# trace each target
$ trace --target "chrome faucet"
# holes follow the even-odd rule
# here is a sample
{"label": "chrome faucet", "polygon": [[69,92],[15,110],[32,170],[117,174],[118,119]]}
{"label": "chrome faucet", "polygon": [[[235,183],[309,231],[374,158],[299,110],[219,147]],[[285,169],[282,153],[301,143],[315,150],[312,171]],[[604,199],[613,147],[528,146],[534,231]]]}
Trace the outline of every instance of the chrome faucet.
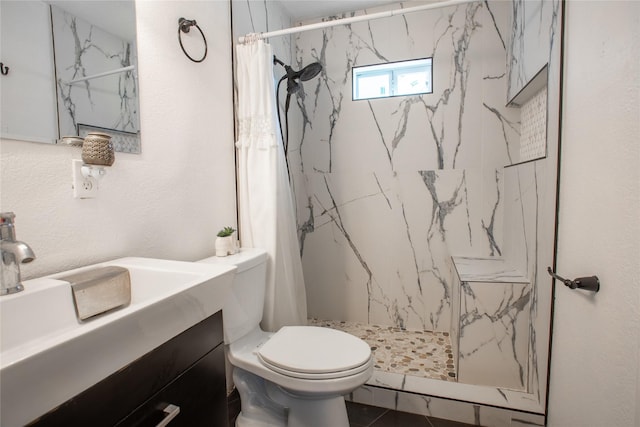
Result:
{"label": "chrome faucet", "polygon": [[24,263],[29,263],[35,259],[35,255],[30,247],[25,243],[15,240],[15,229],[14,222],[15,214],[12,212],[4,212],[0,214],[0,252],[2,260],[1,267],[2,272],[0,296],[19,292],[24,289],[21,283],[20,269],[19,264]]}

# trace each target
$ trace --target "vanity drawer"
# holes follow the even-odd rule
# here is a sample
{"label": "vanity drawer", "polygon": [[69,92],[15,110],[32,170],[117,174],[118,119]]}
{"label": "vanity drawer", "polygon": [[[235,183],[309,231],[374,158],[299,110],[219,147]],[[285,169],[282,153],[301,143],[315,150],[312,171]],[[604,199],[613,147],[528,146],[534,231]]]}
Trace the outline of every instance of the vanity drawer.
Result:
{"label": "vanity drawer", "polygon": [[172,416],[172,410],[178,414],[167,423],[168,427],[197,427],[201,426],[214,427],[228,427],[228,413],[226,401],[226,395],[224,361],[224,346],[220,345],[162,390],[146,402],[133,413],[116,425],[120,427],[150,427],[159,425],[163,421]]}

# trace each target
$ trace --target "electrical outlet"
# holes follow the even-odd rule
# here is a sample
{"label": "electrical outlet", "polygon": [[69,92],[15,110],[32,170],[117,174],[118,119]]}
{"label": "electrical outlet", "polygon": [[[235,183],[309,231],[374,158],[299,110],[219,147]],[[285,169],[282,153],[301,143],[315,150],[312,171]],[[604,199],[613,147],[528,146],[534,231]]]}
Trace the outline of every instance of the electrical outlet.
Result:
{"label": "electrical outlet", "polygon": [[81,169],[83,164],[82,160],[72,160],[73,190],[73,197],[83,199],[93,198],[97,197],[98,189],[98,180],[92,177],[85,177],[82,173]]}

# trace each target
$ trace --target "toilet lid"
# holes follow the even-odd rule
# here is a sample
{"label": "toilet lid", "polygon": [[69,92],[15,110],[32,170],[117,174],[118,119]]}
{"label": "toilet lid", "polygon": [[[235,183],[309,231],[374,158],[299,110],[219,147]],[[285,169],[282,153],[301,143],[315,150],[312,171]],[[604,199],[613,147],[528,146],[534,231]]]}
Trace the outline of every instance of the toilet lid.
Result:
{"label": "toilet lid", "polygon": [[371,354],[370,346],[361,339],[344,332],[327,328],[308,326],[288,326],[282,328],[269,339],[258,351],[259,358],[267,365],[279,371],[317,375],[351,371],[356,372],[369,361]]}

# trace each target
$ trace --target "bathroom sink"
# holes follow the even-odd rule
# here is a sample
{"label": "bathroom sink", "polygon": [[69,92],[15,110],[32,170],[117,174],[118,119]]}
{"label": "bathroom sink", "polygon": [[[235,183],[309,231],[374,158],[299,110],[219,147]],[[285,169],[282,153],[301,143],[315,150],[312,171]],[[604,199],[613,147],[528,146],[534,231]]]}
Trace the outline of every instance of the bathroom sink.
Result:
{"label": "bathroom sink", "polygon": [[[222,308],[235,273],[235,267],[212,264],[193,263],[143,258],[123,258],[24,282],[25,290],[19,293],[0,297],[0,425],[23,425],[52,409],[218,311]],[[114,310],[83,322],[77,320],[72,296],[71,285],[59,278],[106,265],[128,268],[131,279],[131,302],[128,306]]]}

